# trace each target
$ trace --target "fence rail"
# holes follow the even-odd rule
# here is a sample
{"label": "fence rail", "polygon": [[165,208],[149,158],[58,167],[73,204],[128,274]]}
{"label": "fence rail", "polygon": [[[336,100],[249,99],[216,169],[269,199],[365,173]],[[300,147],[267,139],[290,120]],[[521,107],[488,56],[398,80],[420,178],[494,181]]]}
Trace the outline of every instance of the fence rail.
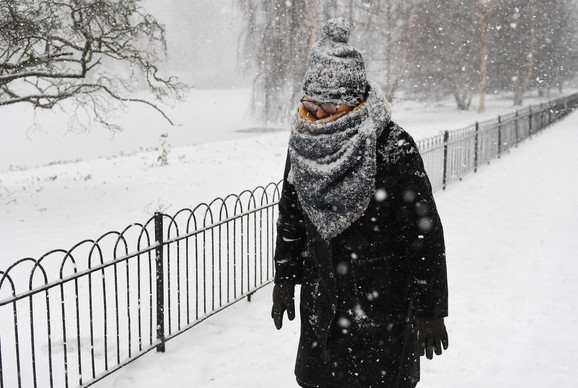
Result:
{"label": "fence rail", "polygon": [[[0,273],[0,388],[89,386],[151,350],[164,351],[165,342],[268,284],[273,278],[273,253],[276,235],[277,206],[281,188],[278,182],[202,204],[193,209],[183,209],[172,215],[157,213],[143,224],[133,223],[120,232],[110,231],[96,240],[83,240],[68,250],[52,250],[38,259],[26,258],[19,260]],[[516,146],[522,141],[578,108],[578,93],[574,95],[418,141],[418,145],[434,190],[442,189]]]}

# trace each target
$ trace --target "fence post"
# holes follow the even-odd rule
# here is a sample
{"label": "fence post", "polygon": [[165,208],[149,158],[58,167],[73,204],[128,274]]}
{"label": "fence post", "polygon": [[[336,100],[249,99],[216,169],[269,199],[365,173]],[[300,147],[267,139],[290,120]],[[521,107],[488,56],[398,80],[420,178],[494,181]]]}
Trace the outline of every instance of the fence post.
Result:
{"label": "fence post", "polygon": [[446,130],[444,133],[444,139],[443,137],[444,145],[444,158],[443,179],[443,190],[447,189],[446,188],[447,182],[448,158],[448,147],[449,131]]}
{"label": "fence post", "polygon": [[530,137],[531,139],[533,129],[532,128],[532,118],[533,114],[532,107],[531,105],[529,108],[529,132],[528,137]]}
{"label": "fence post", "polygon": [[157,245],[155,249],[156,255],[156,296],[157,294],[156,308],[157,318],[156,316],[157,339],[161,342],[157,347],[157,352],[165,352],[164,314],[164,284],[163,253],[163,214],[160,212],[155,212],[154,216],[155,234],[155,240]]}
{"label": "fence post", "polygon": [[502,120],[500,115],[498,115],[498,144],[497,155],[499,159],[501,157],[502,141],[502,129],[501,131],[502,126],[501,124]]}
{"label": "fence post", "polygon": [[542,103],[540,103],[539,112],[539,125],[537,129],[536,127],[536,133],[541,131],[544,127],[544,104]]}
{"label": "fence post", "polygon": [[475,127],[475,137],[474,141],[475,145],[474,156],[474,172],[477,172],[479,155],[479,124],[476,120]]}
{"label": "fence post", "polygon": [[515,110],[515,146],[518,147],[519,139],[519,115],[518,110]]}
{"label": "fence post", "polygon": [[3,372],[2,353],[2,348],[1,337],[0,340],[0,388],[4,388]]}

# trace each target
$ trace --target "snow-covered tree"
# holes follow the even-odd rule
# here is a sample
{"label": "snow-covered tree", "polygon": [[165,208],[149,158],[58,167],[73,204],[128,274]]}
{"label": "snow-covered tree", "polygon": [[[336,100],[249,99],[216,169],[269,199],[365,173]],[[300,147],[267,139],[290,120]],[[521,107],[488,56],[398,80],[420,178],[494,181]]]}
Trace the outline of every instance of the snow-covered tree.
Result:
{"label": "snow-covered tree", "polygon": [[240,61],[245,70],[254,73],[252,100],[252,110],[257,117],[271,123],[282,122],[295,107],[295,103],[301,96],[301,81],[306,71],[309,49],[318,38],[317,29],[317,0],[273,0],[269,1],[253,0],[244,0],[239,3],[246,19],[246,24],[240,54]]}
{"label": "snow-covered tree", "polygon": [[412,53],[415,41],[416,17],[423,0],[387,0],[383,1],[367,0],[362,2],[353,12],[353,20],[360,30],[360,36],[367,50],[371,52],[371,59],[374,64],[379,63],[378,69],[383,75],[377,79],[384,85],[386,97],[389,101],[393,101],[398,91],[402,86],[407,76],[407,70],[412,57]]}
{"label": "snow-covered tree", "polygon": [[522,105],[525,92],[531,89],[536,89],[542,92],[546,89],[553,88],[561,89],[564,82],[576,76],[576,56],[578,49],[576,34],[577,17],[575,4],[570,0],[548,0],[542,1],[502,0],[501,6],[497,8],[495,32],[492,41],[492,68],[490,81],[494,90],[513,91],[515,105]]}
{"label": "snow-covered tree", "polygon": [[536,3],[541,27],[541,33],[537,38],[535,76],[532,83],[538,90],[540,94],[552,88],[562,90],[564,82],[576,76],[578,48],[577,23],[578,15],[576,2],[571,0],[555,0]]}
{"label": "snow-covered tree", "polygon": [[[109,119],[112,112],[122,104],[132,102],[145,104],[157,111],[170,121],[157,102],[181,98],[186,87],[172,78],[165,78],[159,74],[158,64],[163,58],[165,47],[165,28],[139,5],[140,0],[0,0],[0,106],[26,102],[37,108],[51,109],[66,100],[73,100],[76,112],[71,122],[73,126],[86,126],[86,121],[74,120],[78,112],[88,113],[92,120],[88,123],[96,122],[112,130],[121,129]],[[152,101],[144,97],[135,97],[133,93],[143,85],[152,93]]]}
{"label": "snow-covered tree", "polygon": [[413,59],[410,65],[408,76],[409,80],[410,92],[428,98],[438,97],[447,94],[453,96],[459,110],[467,110],[478,87],[480,56],[479,21],[475,12],[472,12],[472,5],[458,0],[435,0],[429,3],[429,7],[420,9],[417,15]]}
{"label": "snow-covered tree", "polygon": [[242,55],[246,65],[255,72],[253,87],[253,107],[258,116],[273,121],[282,121],[300,95],[302,77],[306,69],[309,48],[319,37],[318,31],[322,23],[331,17],[342,16],[350,20],[354,28],[349,42],[366,56],[368,76],[383,86],[389,100],[393,100],[399,96],[415,96],[435,99],[448,95],[453,96],[459,110],[468,110],[475,95],[479,96],[478,110],[484,111],[486,92],[505,91],[514,92],[515,102],[520,104],[526,91],[536,89],[542,92],[551,88],[561,88],[564,82],[576,76],[578,72],[576,27],[578,23],[575,0],[367,0],[275,0],[269,1],[243,0],[241,4],[244,11],[246,27]]}

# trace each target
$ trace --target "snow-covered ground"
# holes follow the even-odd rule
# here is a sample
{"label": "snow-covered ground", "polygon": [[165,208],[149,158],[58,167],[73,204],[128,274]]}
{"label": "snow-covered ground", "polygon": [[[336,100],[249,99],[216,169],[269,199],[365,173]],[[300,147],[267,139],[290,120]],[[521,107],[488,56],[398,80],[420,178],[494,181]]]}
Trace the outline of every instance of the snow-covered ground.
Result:
{"label": "snow-covered ground", "polygon": [[[81,133],[67,131],[68,114],[60,111],[38,111],[39,129],[28,129],[34,121],[32,110],[24,106],[13,106],[2,110],[3,126],[0,138],[0,204],[0,269],[23,257],[38,257],[49,250],[57,248],[67,249],[81,240],[95,238],[111,230],[121,230],[130,223],[145,221],[158,209],[169,213],[223,196],[279,180],[282,172],[288,136],[287,129],[270,129],[270,133],[263,134],[263,125],[248,116],[250,89],[231,89],[209,90],[193,89],[187,101],[174,107],[169,113],[180,126],[171,127],[153,112],[134,107],[118,117],[125,130],[114,135],[101,128]],[[394,106],[393,118],[418,139],[437,134],[443,130],[457,128],[513,111],[511,100],[503,96],[489,96],[487,112],[477,114],[474,105],[470,111],[458,111],[451,99],[435,102],[419,102],[401,101]],[[168,165],[160,167],[158,158],[162,150],[158,150],[163,132],[168,134]],[[527,104],[541,103],[548,99],[527,98]]]}
{"label": "snow-covered ground", "polygon": [[[578,226],[578,180],[574,179],[578,166],[578,112],[564,121],[525,142],[508,154],[436,195],[446,233],[450,287],[450,316],[446,321],[450,336],[450,347],[444,355],[432,361],[423,360],[421,386],[434,388],[543,387],[574,387],[578,385],[575,350],[578,343],[578,313],[573,292],[578,281],[578,269],[575,258],[578,247],[575,230]],[[256,294],[251,303],[242,301],[167,343],[166,354],[150,353],[96,384],[97,388],[150,387],[178,388],[185,387],[296,387],[292,372],[298,337],[298,320],[286,324],[281,332],[276,331],[270,318],[270,285]],[[252,179],[251,174],[244,174],[243,179]],[[270,165],[271,172],[280,166]]]}

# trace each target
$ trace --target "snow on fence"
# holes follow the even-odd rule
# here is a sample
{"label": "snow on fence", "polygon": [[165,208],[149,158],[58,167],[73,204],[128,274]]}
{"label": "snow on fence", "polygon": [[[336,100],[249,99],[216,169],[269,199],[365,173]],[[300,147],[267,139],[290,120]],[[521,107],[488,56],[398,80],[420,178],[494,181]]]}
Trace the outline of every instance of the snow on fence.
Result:
{"label": "snow on fence", "polygon": [[[52,250],[38,259],[29,258],[21,259],[0,273],[0,388],[89,386],[151,350],[164,351],[165,342],[232,304],[250,295],[273,279],[273,253],[276,235],[277,206],[281,188],[279,182],[215,200],[192,209],[183,209],[173,215],[157,213],[146,222],[129,225],[121,232],[112,231],[95,240],[85,240],[66,250]],[[527,138],[578,108],[578,93],[571,96],[422,140],[417,142],[434,190],[442,189],[497,157]]]}

